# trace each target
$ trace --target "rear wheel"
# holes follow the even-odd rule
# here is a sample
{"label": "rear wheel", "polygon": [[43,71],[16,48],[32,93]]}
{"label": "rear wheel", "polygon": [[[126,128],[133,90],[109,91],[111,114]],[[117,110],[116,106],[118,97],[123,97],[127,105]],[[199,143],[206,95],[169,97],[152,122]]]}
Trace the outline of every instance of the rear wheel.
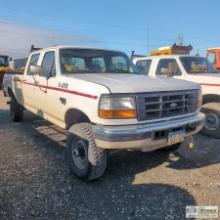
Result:
{"label": "rear wheel", "polygon": [[90,123],[81,123],[74,125],[74,133],[70,133],[68,137],[67,144],[67,156],[73,173],[79,178],[87,181],[95,179],[101,177],[104,173],[106,169],[107,163],[107,156],[106,151],[97,147],[93,136]]}
{"label": "rear wheel", "polygon": [[204,105],[203,104],[201,111],[206,114],[206,119],[205,124],[202,130],[201,129],[201,133],[207,136],[218,138],[220,138],[220,103],[208,103]]}
{"label": "rear wheel", "polygon": [[10,106],[10,116],[12,121],[15,122],[20,122],[23,118],[23,107],[19,104],[14,96],[11,97]]}

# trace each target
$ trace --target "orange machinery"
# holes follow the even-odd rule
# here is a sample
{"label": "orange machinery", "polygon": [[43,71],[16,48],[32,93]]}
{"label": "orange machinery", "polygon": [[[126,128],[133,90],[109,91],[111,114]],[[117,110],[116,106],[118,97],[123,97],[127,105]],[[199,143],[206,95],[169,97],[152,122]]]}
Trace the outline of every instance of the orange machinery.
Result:
{"label": "orange machinery", "polygon": [[215,47],[217,48],[208,48],[207,51],[207,57],[210,62],[215,66],[218,71],[220,71],[220,47]]}

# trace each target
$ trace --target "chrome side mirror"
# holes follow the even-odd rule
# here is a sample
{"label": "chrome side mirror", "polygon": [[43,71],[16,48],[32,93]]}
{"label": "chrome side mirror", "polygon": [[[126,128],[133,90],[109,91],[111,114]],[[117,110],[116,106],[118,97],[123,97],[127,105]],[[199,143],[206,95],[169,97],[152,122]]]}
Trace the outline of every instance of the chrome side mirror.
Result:
{"label": "chrome side mirror", "polygon": [[40,66],[35,65],[31,65],[30,68],[30,73],[32,73],[34,75],[41,75],[42,73],[42,67]]}

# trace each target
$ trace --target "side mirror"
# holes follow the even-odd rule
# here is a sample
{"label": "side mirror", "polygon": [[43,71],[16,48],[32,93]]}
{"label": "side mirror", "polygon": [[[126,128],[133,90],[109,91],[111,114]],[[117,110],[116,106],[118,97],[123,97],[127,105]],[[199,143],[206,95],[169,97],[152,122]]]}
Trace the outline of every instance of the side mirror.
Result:
{"label": "side mirror", "polygon": [[34,75],[41,75],[42,73],[42,67],[40,66],[35,65],[31,65],[30,68],[30,73],[32,73]]}

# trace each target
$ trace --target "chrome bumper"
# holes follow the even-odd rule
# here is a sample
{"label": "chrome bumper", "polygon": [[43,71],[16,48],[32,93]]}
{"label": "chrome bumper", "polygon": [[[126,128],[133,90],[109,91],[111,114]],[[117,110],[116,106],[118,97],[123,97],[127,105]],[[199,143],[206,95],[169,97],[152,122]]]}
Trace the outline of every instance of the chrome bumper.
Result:
{"label": "chrome bumper", "polygon": [[205,117],[204,113],[198,113],[198,114],[188,117],[170,120],[144,124],[124,126],[112,126],[94,125],[92,127],[95,140],[98,147],[106,149],[138,149],[146,151],[152,151],[164,147],[168,145],[168,134],[173,131],[178,130],[185,130],[184,139],[200,131],[204,125]]}

